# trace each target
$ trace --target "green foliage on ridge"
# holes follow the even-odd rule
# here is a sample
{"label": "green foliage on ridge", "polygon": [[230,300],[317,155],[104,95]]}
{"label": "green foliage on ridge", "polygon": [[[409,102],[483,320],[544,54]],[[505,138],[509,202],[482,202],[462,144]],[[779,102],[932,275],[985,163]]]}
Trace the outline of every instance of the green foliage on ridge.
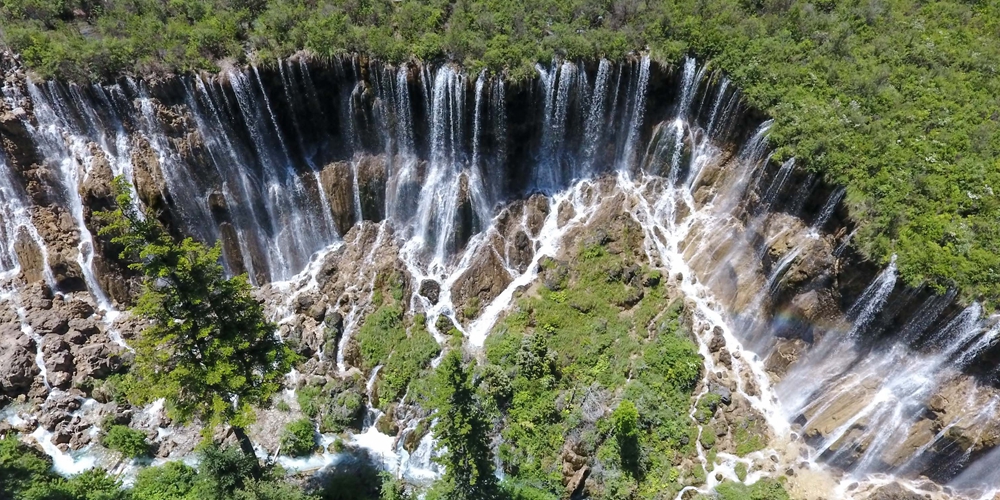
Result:
{"label": "green foliage on ridge", "polygon": [[378,406],[384,408],[401,398],[412,381],[428,368],[431,361],[441,352],[441,347],[426,328],[426,317],[422,314],[416,314],[408,321],[404,313],[403,292],[399,285],[399,278],[390,274],[377,278],[378,286],[388,290],[377,289],[372,301],[379,307],[367,317],[353,339],[357,342],[360,366],[364,371],[369,372],[381,365],[378,374]]}

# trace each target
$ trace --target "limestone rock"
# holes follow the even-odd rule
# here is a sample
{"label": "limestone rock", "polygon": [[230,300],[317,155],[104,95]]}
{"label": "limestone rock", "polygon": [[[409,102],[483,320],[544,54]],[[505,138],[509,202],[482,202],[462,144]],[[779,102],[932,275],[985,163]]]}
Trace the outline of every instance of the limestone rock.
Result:
{"label": "limestone rock", "polygon": [[30,388],[31,384],[39,374],[40,370],[35,361],[35,352],[36,344],[31,338],[21,332],[17,325],[7,324],[0,329],[0,342],[4,347],[0,351],[0,393],[13,397],[24,393]]}
{"label": "limestone rock", "polygon": [[121,356],[122,348],[110,342],[87,344],[74,352],[76,374],[74,378],[74,382],[81,382],[89,378],[105,378],[121,369],[123,362]]}
{"label": "limestone rock", "polygon": [[440,291],[440,284],[438,281],[430,279],[425,279],[420,283],[419,293],[430,301],[432,305],[438,302]]}
{"label": "limestone rock", "polygon": [[525,203],[526,218],[527,226],[530,231],[532,237],[538,237],[545,220],[549,213],[550,209],[548,199],[543,195],[537,194],[531,196]]}
{"label": "limestone rock", "polygon": [[138,198],[148,207],[157,210],[166,208],[164,194],[166,187],[158,157],[147,140],[141,136],[136,136],[136,143],[132,153],[133,177]]}
{"label": "limestone rock", "polygon": [[924,496],[918,493],[905,488],[897,483],[890,483],[875,490],[871,495],[867,497],[867,500],[924,500]]}
{"label": "limestone rock", "polygon": [[360,159],[357,167],[358,177],[357,181],[362,215],[362,219],[378,222],[385,219],[385,201],[388,173],[387,159],[385,155],[365,156]]}
{"label": "limestone rock", "polygon": [[589,466],[583,466],[573,475],[567,483],[566,488],[567,493],[574,499],[583,495],[586,489],[586,480],[590,472]]}
{"label": "limestone rock", "polygon": [[0,136],[3,140],[3,145],[8,154],[17,166],[23,169],[31,165],[39,162],[39,157],[30,133],[25,123],[30,118],[24,108],[16,108],[9,111],[0,110]]}
{"label": "limestone rock", "polygon": [[340,235],[346,235],[359,215],[355,213],[353,168],[348,162],[335,162],[324,167],[320,174],[321,187],[324,191],[329,202],[334,224]]}
{"label": "limestone rock", "polygon": [[26,229],[22,227],[17,233],[15,237],[14,250],[21,268],[21,274],[26,282],[34,282],[42,280],[44,276],[45,261],[38,244],[31,236]]}
{"label": "limestone rock", "polygon": [[[514,280],[495,252],[487,250],[479,253],[469,267],[456,281],[452,289],[453,302],[457,305],[469,305],[473,299],[477,300],[479,305],[484,306],[495,298]],[[478,312],[465,319],[471,319],[478,316]]]}
{"label": "limestone rock", "polygon": [[771,351],[765,361],[765,369],[781,378],[793,364],[797,361],[799,357],[807,348],[807,344],[802,339],[779,339],[775,346]]}

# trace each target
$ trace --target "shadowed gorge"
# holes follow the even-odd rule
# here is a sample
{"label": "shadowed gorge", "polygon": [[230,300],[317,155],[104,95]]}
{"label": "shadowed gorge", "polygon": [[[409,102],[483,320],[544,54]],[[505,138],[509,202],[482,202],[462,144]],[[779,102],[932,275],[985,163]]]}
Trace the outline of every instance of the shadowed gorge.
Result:
{"label": "shadowed gorge", "polygon": [[361,450],[414,489],[429,487],[443,472],[435,445],[437,370],[451,352],[468,365],[500,485],[574,498],[688,498],[739,487],[784,488],[794,498],[845,497],[876,498],[895,487],[936,497],[985,495],[1000,486],[978,475],[998,461],[997,321],[982,304],[903,282],[895,256],[884,266],[866,260],[852,242],[856,228],[849,220],[845,191],[775,152],[768,141],[774,122],[752,107],[727,75],[689,56],[670,67],[643,57],[537,65],[535,78],[514,81],[485,71],[472,74],[453,64],[386,64],[360,56],[318,61],[303,56],[210,74],[86,84],[31,80],[14,66],[4,84],[0,134],[5,325],[2,382],[4,425],[35,441],[67,474],[97,465],[135,475],[135,462],[115,461],[94,436],[112,422],[144,432],[158,458],[190,457],[198,441],[197,426],[173,426],[160,403],[134,408],[120,397],[130,341],[142,331],[141,321],[126,312],[141,283],[110,240],[97,234],[96,212],[113,205],[112,178],[126,178],[134,202],[150,209],[172,234],[220,244],[227,273],[248,275],[284,343],[302,358],[248,432],[259,456],[272,457],[289,470],[336,469]]}

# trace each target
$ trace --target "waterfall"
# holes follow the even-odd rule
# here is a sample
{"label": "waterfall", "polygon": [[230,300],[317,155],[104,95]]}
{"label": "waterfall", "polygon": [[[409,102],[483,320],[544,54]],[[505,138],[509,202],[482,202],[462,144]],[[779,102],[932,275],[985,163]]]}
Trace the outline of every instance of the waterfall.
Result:
{"label": "waterfall", "polygon": [[585,175],[593,175],[598,147],[602,143],[601,139],[604,132],[606,120],[606,108],[608,100],[608,90],[611,71],[611,63],[607,60],[602,58],[599,63],[597,74],[595,78],[584,134],[584,153]]}
{"label": "waterfall", "polygon": [[628,114],[628,129],[624,144],[624,149],[620,156],[621,160],[617,168],[618,171],[630,171],[633,166],[639,136],[645,113],[645,102],[650,70],[650,62],[648,54],[643,56],[639,64],[637,80],[635,84],[634,94]]}
{"label": "waterfall", "polygon": [[[664,93],[661,69],[644,56],[618,63],[602,59],[591,65],[560,59],[537,67],[538,81],[512,86],[502,75],[465,73],[454,65],[384,65],[348,57],[317,66],[305,60],[279,61],[274,69],[250,67],[215,76],[188,75],[158,86],[141,80],[86,86],[26,82],[24,96],[14,85],[3,86],[4,106],[15,109],[37,152],[44,186],[27,185],[25,169],[9,152],[0,154],[0,232],[8,242],[0,248],[4,301],[19,309],[15,279],[28,272],[18,253],[36,246],[42,261],[31,278],[64,293],[91,293],[110,322],[117,312],[100,276],[86,187],[108,171],[130,181],[136,203],[157,211],[176,233],[221,245],[229,274],[247,273],[254,283],[314,287],[330,249],[371,245],[356,254],[360,271],[324,300],[345,319],[332,373],[345,374],[352,368],[343,353],[373,307],[382,259],[408,276],[407,313],[424,313],[428,330],[441,343],[448,341],[434,320],[447,317],[477,350],[521,293],[529,293],[544,257],[565,257],[564,245],[613,210],[638,222],[649,267],[660,269],[690,306],[696,340],[706,363],[704,387],[717,383],[716,372],[728,373],[735,393],[766,420],[775,442],[799,444],[811,468],[826,463],[845,469],[852,481],[868,481],[868,474],[929,475],[959,485],[979,485],[969,473],[1000,462],[982,430],[1000,402],[977,377],[981,362],[996,354],[1000,323],[976,303],[958,311],[955,291],[933,296],[926,288],[904,296],[895,259],[873,277],[846,251],[853,231],[835,216],[846,192],[800,173],[793,157],[779,165],[770,162],[769,119],[750,132],[733,130],[745,121],[735,84],[688,57],[668,81],[676,88]],[[394,468],[432,477],[433,436],[425,436],[411,455],[373,425],[380,416],[375,410],[354,443],[382,453]],[[457,286],[486,257],[502,282],[473,318],[462,318]],[[81,289],[61,290],[48,261],[67,252],[81,268]],[[73,234],[50,235],[37,218],[39,210],[65,210]],[[733,356],[727,369],[709,347],[717,330]],[[937,428],[926,422],[942,394],[953,396]],[[440,295],[433,304],[415,290],[425,279],[438,283]],[[780,370],[770,365],[789,345],[801,351]],[[719,477],[733,478],[737,457],[720,458]],[[40,337],[36,362],[47,384]],[[371,394],[379,371],[366,373]],[[21,311],[22,333],[34,336]],[[529,217],[524,199],[537,194]],[[415,431],[415,421],[406,421],[402,433]],[[698,491],[719,483],[713,474]]]}
{"label": "waterfall", "polygon": [[812,228],[815,230],[819,230],[823,228],[833,214],[841,200],[844,196],[846,192],[846,189],[842,187],[838,187],[829,197],[823,206],[818,215],[812,224]]}

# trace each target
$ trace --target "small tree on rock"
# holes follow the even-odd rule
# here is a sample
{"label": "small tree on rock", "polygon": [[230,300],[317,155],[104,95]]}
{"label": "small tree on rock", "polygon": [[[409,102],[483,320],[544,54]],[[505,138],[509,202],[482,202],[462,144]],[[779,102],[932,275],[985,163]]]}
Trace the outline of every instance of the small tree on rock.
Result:
{"label": "small tree on rock", "polygon": [[262,304],[251,295],[251,287],[245,276],[226,278],[220,261],[221,249],[219,244],[209,247],[190,238],[177,242],[151,213],[142,213],[132,201],[127,180],[115,178],[116,210],[98,213],[103,225],[98,234],[111,236],[111,242],[124,248],[119,256],[143,275],[143,289],[132,312],[149,323],[131,344],[135,351],[135,359],[130,372],[139,387],[129,395],[137,405],[163,397],[170,417],[180,424],[199,419],[206,424],[206,431],[224,422],[232,427],[244,454],[253,455],[252,445],[244,430],[255,418],[254,408],[267,406],[295,360],[295,354],[275,336],[276,326],[266,318]]}
{"label": "small tree on rock", "polygon": [[475,392],[471,384],[469,372],[463,367],[460,354],[453,350],[446,355],[437,369],[437,385],[434,397],[438,420],[434,428],[438,449],[444,451],[438,462],[447,468],[442,479],[445,483],[444,496],[447,500],[493,500],[499,498],[499,490],[494,472],[492,454],[489,443],[489,427],[477,400]]}
{"label": "small tree on rock", "polygon": [[639,437],[640,433],[639,424],[639,414],[633,402],[624,399],[612,413],[612,421],[614,436],[617,441],[622,468],[637,478],[641,474]]}

